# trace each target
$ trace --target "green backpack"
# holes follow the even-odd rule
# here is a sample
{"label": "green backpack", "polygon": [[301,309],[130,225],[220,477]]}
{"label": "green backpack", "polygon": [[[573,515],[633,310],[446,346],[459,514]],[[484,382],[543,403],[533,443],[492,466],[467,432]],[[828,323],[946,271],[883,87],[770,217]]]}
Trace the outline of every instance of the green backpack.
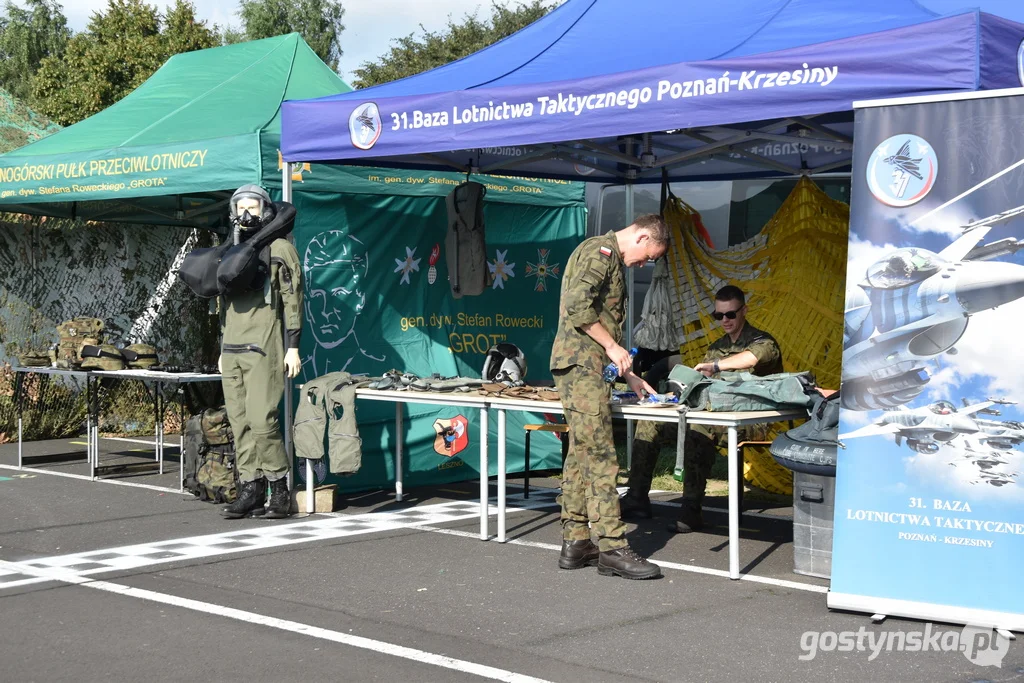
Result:
{"label": "green backpack", "polygon": [[706,378],[699,372],[684,365],[675,365],[668,376],[668,388],[678,394],[680,403],[689,406],[690,410],[733,412],[803,408],[809,408],[813,403],[815,381],[813,375],[808,372],[774,374],[762,377],[746,372],[722,372],[717,379]]}
{"label": "green backpack", "polygon": [[196,494],[200,500],[217,503],[231,503],[236,499],[239,486],[238,474],[235,462],[235,452],[232,434],[226,410],[222,408],[205,410],[197,424],[203,441],[199,447],[200,461],[195,477]]}

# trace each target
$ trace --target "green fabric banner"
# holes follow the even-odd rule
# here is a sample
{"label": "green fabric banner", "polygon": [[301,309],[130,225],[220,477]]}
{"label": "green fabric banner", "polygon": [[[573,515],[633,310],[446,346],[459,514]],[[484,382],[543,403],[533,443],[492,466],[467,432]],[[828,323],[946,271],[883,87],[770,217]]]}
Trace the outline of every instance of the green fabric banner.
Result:
{"label": "green fabric banner", "polygon": [[115,149],[50,155],[22,156],[14,154],[0,156],[0,199],[25,203],[122,199],[155,195],[177,195],[221,189],[232,189],[259,176],[259,162],[256,152],[259,148],[259,133],[165,145],[160,147],[124,147]]}
{"label": "green fabric banner", "polygon": [[[582,185],[484,177],[485,183],[505,190],[488,190],[485,211],[488,263],[495,276],[494,285],[479,296],[454,299],[448,286],[444,240],[448,224],[444,195],[466,176],[349,168],[344,194],[306,192],[297,183],[294,198],[299,213],[294,236],[305,274],[305,315],[301,349],[304,364],[300,382],[338,370],[377,375],[394,368],[420,375],[479,377],[488,348],[499,342],[515,343],[526,353],[529,380],[551,379],[547,364],[556,327],[562,267],[573,249],[584,237],[586,221]],[[479,410],[413,404],[403,407],[407,486],[477,478],[479,474]],[[389,403],[357,401],[358,417],[364,452],[362,471],[350,477],[325,479],[347,490],[386,487],[393,481],[395,406]],[[508,472],[523,470],[523,423],[544,421],[542,414],[510,413],[508,420]],[[532,442],[532,468],[560,466],[560,441],[546,432]],[[490,474],[496,474],[495,425],[491,419]],[[349,188],[363,182],[364,194]]]}

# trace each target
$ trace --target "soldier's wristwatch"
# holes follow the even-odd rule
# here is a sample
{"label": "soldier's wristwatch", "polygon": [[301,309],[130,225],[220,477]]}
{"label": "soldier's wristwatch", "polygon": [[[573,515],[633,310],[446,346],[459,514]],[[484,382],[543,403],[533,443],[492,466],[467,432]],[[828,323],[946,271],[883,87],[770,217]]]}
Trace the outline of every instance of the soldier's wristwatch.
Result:
{"label": "soldier's wristwatch", "polygon": [[716,359],[713,364],[714,373],[718,374],[720,371],[719,361]]}

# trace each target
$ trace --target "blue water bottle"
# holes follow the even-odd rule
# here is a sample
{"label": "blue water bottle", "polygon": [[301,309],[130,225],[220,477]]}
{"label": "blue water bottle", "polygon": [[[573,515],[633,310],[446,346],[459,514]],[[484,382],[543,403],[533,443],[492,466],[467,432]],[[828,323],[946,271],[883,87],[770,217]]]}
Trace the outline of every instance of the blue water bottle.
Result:
{"label": "blue water bottle", "polygon": [[[603,378],[606,383],[614,383],[620,373],[617,366],[614,362],[610,362],[603,370]],[[630,357],[631,359],[637,354],[637,348],[632,348],[630,351]]]}

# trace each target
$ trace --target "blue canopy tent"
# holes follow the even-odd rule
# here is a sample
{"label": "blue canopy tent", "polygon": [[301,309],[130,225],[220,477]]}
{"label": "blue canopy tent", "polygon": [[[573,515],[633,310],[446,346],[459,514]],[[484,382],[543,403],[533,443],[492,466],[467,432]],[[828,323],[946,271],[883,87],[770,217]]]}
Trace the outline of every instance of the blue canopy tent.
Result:
{"label": "blue canopy tent", "polygon": [[657,182],[665,171],[672,180],[686,180],[819,173],[847,168],[850,161],[853,101],[858,100],[1016,87],[1024,85],[1024,4],[1017,0],[973,0],[974,7],[963,9],[962,0],[732,0],[728,3],[681,3],[676,0],[569,0],[542,19],[497,44],[435,70],[376,87],[318,99],[284,103],[282,115],[282,151],[284,160],[503,173],[608,182]]}

